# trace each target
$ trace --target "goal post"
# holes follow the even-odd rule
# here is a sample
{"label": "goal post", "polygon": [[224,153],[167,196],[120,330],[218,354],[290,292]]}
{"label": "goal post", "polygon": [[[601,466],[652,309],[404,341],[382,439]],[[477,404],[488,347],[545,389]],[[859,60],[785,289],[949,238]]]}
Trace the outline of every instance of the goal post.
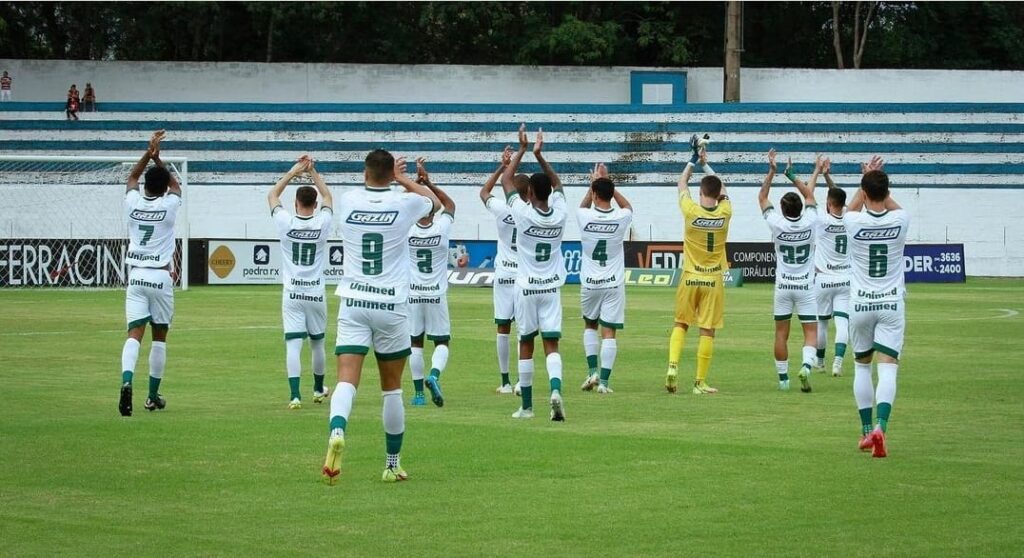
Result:
{"label": "goal post", "polygon": [[[0,155],[0,288],[52,287],[71,288],[119,288],[127,285],[127,221],[123,208],[126,181],[138,158],[108,156]],[[183,195],[175,226],[176,247],[172,269],[176,287],[188,289],[188,246],[189,234],[188,211],[188,161],[182,157],[160,157],[181,184]]]}

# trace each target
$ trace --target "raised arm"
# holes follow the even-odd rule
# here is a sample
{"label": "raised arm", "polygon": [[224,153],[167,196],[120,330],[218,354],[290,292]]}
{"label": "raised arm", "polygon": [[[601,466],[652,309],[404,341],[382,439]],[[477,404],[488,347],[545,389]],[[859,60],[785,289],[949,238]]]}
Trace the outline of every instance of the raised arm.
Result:
{"label": "raised arm", "polygon": [[302,157],[309,161],[306,170],[309,174],[321,198],[321,206],[329,208],[333,211],[333,197],[331,191],[315,168],[314,161],[306,155]]}
{"label": "raised arm", "polygon": [[822,170],[823,160],[821,156],[817,154],[815,162],[815,166],[810,179],[809,183],[805,183],[791,172],[791,159],[787,165],[786,176],[790,178],[799,192],[800,192],[804,199],[805,206],[816,206],[814,194],[814,189],[816,185],[817,179]]}
{"label": "raised arm", "polygon": [[435,194],[428,187],[418,184],[406,175],[406,167],[407,165],[405,157],[400,157],[395,161],[394,170],[395,180],[408,192],[417,194],[428,198],[432,203],[431,213],[436,212],[441,206],[440,202]]}
{"label": "raised arm", "polygon": [[501,161],[499,165],[482,187],[479,193],[481,201],[486,205],[487,201],[490,197],[493,189],[501,177],[504,171],[509,166],[512,156],[511,146],[506,146],[501,156]]}
{"label": "raised arm", "polygon": [[310,162],[305,156],[297,161],[290,170],[283,175],[272,188],[268,194],[267,198],[269,207],[272,211],[281,204],[280,196],[294,178],[307,170],[310,166]]}
{"label": "raised arm", "polygon": [[152,136],[147,147],[146,151],[131,170],[127,182],[126,192],[139,189],[138,183],[150,161],[156,156],[158,158],[160,143],[166,133],[162,130],[158,130]]}
{"label": "raised arm", "polygon": [[513,178],[526,151],[528,146],[528,142],[525,123],[521,123],[518,132],[519,149],[512,157],[510,163],[506,167],[501,176],[501,182],[504,193],[507,198],[515,189]]}
{"label": "raised arm", "polygon": [[773,147],[768,153],[769,170],[758,193],[758,199],[761,211],[765,211],[771,204],[769,196],[771,185],[777,171],[776,158],[776,153]]}
{"label": "raised arm", "polygon": [[[858,212],[863,209],[865,202],[865,196],[862,188],[858,187],[852,199],[847,205],[847,212]],[[871,160],[861,164],[861,171],[862,175],[873,170],[884,170],[884,161],[878,156],[873,156]]]}
{"label": "raised arm", "polygon": [[833,189],[838,187],[833,180],[830,173],[831,162],[829,158],[825,157],[823,161],[822,166],[822,171],[821,171],[827,185],[828,189]]}
{"label": "raised arm", "polygon": [[543,143],[543,131],[539,127],[534,144],[533,153],[542,170],[548,177],[551,181],[553,191],[560,191],[562,188],[562,184],[557,174],[542,155]]}
{"label": "raised arm", "polygon": [[446,212],[454,217],[456,208],[455,203],[452,198],[439,188],[433,184],[425,167],[425,158],[419,157],[416,162],[417,164],[417,182],[428,187],[429,189],[437,198],[444,210]]}
{"label": "raised arm", "polygon": [[629,210],[633,211],[632,205],[624,195],[620,191],[617,186],[614,192],[613,198],[620,208]]}

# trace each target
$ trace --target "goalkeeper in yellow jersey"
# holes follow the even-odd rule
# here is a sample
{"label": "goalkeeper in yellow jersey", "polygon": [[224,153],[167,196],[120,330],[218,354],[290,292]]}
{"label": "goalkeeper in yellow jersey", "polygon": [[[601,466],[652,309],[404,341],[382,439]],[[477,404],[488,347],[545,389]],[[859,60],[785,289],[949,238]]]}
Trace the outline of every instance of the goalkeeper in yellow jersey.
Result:
{"label": "goalkeeper in yellow jersey", "polygon": [[[724,294],[723,275],[726,268],[726,241],[733,208],[726,194],[725,186],[708,164],[706,148],[708,136],[700,138],[695,134],[691,139],[693,154],[678,182],[679,205],[684,219],[684,251],[683,274],[676,293],[675,322],[670,338],[669,363],[664,386],[671,394],[677,391],[678,364],[684,345],[685,335],[691,324],[696,324],[700,331],[693,393],[699,395],[716,393],[717,389],[710,387],[706,380],[712,357],[715,331],[723,327]],[[699,202],[691,199],[688,184],[697,163],[702,166],[706,174],[700,181]]]}

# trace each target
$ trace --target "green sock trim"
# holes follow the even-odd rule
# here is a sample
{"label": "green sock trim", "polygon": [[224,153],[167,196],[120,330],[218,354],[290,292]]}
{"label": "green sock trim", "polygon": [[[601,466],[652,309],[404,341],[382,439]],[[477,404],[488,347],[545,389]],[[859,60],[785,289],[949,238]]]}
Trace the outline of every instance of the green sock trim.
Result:
{"label": "green sock trim", "polygon": [[413,381],[415,393],[419,394],[423,393],[424,389],[424,379],[414,379]]}
{"label": "green sock trim", "polygon": [[559,378],[551,378],[549,381],[551,391],[561,391],[562,387],[562,380]]}
{"label": "green sock trim", "polygon": [[124,383],[128,383],[130,384],[132,382],[134,373],[131,371],[126,370],[122,372],[122,384]]}
{"label": "green sock trim", "polygon": [[386,453],[390,455],[396,455],[400,453],[404,435],[404,433],[394,434],[385,433],[386,443]]}
{"label": "green sock trim", "polygon": [[840,357],[844,357],[847,347],[846,343],[836,343],[835,348],[835,356]]}
{"label": "green sock trim", "polygon": [[592,371],[598,369],[598,357],[595,353],[595,355],[587,355],[586,358],[588,370]]}
{"label": "green sock trim", "polygon": [[872,407],[867,408],[859,409],[858,413],[859,412],[862,425],[862,430],[863,434],[867,434],[871,432],[872,428]]}
{"label": "green sock trim", "polygon": [[887,432],[887,426],[892,407],[892,403],[878,403],[877,408],[877,417],[878,415],[877,423],[881,428],[883,432]]}
{"label": "green sock trim", "polygon": [[314,391],[322,393],[324,392],[324,384],[325,374],[313,374],[314,382]]}
{"label": "green sock trim", "polygon": [[501,378],[502,386],[511,384],[510,380],[510,376],[509,373],[501,373]]}
{"label": "green sock trim", "polygon": [[826,349],[817,349],[816,351],[816,355],[818,359],[824,359],[826,353]]}
{"label": "green sock trim", "polygon": [[607,368],[600,368],[600,379],[602,383],[606,385],[612,371],[611,369]]}
{"label": "green sock trim", "polygon": [[300,383],[300,377],[289,377],[288,380],[291,395],[291,399],[296,399],[300,398],[300,391],[299,387]]}
{"label": "green sock trim", "polygon": [[522,405],[521,405],[523,409],[532,409],[532,386],[521,386],[521,393]]}
{"label": "green sock trim", "polygon": [[152,376],[149,376],[149,398],[154,399],[158,396],[159,392],[159,387],[161,383],[161,378],[156,378]]}
{"label": "green sock trim", "polygon": [[436,368],[432,368],[429,373],[430,376],[436,379],[440,376],[441,372],[440,370]]}
{"label": "green sock trim", "polygon": [[329,432],[330,432],[336,429],[340,429],[344,432],[347,426],[347,419],[339,415],[337,416],[331,416],[329,424]]}

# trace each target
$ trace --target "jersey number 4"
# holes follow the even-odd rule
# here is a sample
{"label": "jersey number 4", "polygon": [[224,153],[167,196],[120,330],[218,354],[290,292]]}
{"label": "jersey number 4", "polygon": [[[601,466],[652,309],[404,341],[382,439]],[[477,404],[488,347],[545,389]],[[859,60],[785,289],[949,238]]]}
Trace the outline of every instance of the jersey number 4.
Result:
{"label": "jersey number 4", "polygon": [[607,240],[599,240],[596,244],[593,252],[592,253],[592,259],[602,267],[606,266],[608,258],[607,249]]}

